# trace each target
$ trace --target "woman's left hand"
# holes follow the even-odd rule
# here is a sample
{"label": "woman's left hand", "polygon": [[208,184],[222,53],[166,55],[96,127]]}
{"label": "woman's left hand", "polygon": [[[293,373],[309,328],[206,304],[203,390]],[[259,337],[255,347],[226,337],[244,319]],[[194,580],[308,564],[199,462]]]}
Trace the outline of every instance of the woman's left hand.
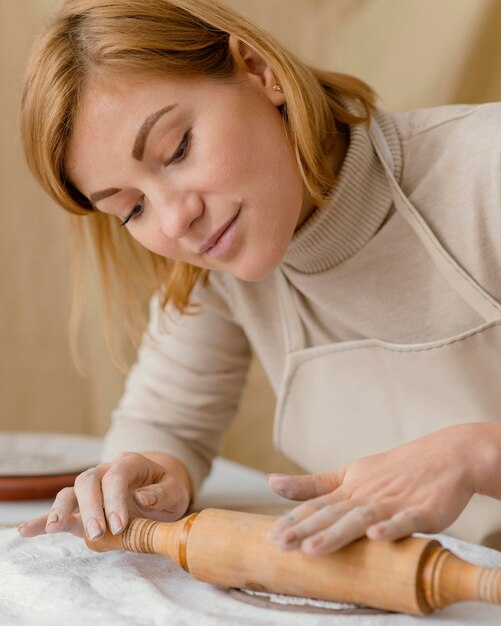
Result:
{"label": "woman's left hand", "polygon": [[393,540],[407,536],[414,532],[434,533],[442,531],[456,520],[475,492],[471,449],[472,445],[471,424],[463,424],[442,430],[385,452],[362,458],[335,471],[301,476],[271,474],[267,479],[271,488],[283,497],[304,502],[279,519],[269,532],[269,539],[284,550],[300,549],[311,556],[332,552],[365,535],[372,540]]}

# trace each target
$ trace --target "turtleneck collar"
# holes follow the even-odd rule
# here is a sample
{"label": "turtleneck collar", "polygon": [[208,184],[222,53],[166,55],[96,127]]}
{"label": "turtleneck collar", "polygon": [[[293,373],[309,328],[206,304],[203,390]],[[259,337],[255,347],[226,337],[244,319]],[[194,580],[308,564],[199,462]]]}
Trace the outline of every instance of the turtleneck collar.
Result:
{"label": "turtleneck collar", "polygon": [[[323,205],[315,210],[308,219],[295,234],[284,255],[281,266],[306,274],[315,274],[331,269],[356,253],[374,236],[389,215],[392,204],[391,190],[382,166],[373,148],[366,125],[361,124],[350,126],[350,143],[338,176],[338,182]],[[390,114],[377,110],[373,116],[380,126],[387,141],[394,160],[396,180],[400,179],[402,164],[402,150],[396,126]]]}

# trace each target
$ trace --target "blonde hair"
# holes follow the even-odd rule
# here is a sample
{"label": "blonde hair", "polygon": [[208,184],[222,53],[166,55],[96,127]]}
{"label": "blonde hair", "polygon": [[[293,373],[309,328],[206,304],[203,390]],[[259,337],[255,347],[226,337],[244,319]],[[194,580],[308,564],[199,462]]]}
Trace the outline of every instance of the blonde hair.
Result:
{"label": "blonde hair", "polygon": [[[375,105],[375,93],[363,81],[348,75],[315,69],[301,61],[265,32],[220,2],[201,0],[64,0],[55,11],[33,47],[23,87],[21,114],[22,137],[27,161],[36,178],[55,201],[74,216],[75,253],[81,268],[82,247],[87,236],[96,255],[102,280],[109,346],[116,363],[122,363],[113,338],[111,319],[113,306],[118,306],[128,337],[137,345],[145,321],[136,289],[146,289],[146,294],[161,289],[163,308],[169,303],[180,313],[191,313],[190,296],[196,281],[207,279],[207,271],[182,262],[165,259],[140,247],[124,229],[118,229],[118,220],[93,209],[92,204],[72,184],[66,172],[64,160],[80,98],[90,73],[95,71],[148,76],[207,77],[218,80],[230,80],[235,70],[227,38],[231,33],[264,58],[272,69],[286,96],[286,103],[281,110],[305,186],[313,201],[320,205],[335,182],[325,150],[335,142],[336,123],[354,124],[368,121]],[[81,308],[81,269],[75,282],[72,331],[74,341]],[[359,104],[360,115],[347,111],[346,100]],[[131,276],[132,267],[139,269],[135,276]]]}

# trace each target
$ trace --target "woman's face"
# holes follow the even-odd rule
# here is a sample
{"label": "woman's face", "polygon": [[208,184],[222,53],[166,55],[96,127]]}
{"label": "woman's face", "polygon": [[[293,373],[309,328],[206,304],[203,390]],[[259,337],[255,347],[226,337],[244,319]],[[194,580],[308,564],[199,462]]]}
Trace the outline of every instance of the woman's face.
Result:
{"label": "woman's face", "polygon": [[65,163],[72,182],[99,210],[116,216],[135,239],[148,249],[162,256],[183,261],[200,267],[228,272],[246,281],[255,281],[267,277],[280,262],[296,228],[307,218],[313,207],[306,193],[278,107],[284,101],[283,94],[272,89],[274,78],[270,73],[254,74],[241,67],[231,84],[197,79],[150,79],[142,81],[122,78],[106,84],[100,81],[86,89],[75,121]]}

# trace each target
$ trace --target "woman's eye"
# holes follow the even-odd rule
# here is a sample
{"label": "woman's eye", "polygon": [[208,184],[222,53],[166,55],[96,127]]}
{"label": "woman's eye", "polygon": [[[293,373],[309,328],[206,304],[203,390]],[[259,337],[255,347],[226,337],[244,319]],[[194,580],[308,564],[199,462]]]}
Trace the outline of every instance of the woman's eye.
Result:
{"label": "woman's eye", "polygon": [[174,162],[178,162],[184,159],[188,152],[191,139],[192,136],[190,130],[184,134],[182,141],[176,151],[165,163],[166,166]]}
{"label": "woman's eye", "polygon": [[121,226],[125,226],[129,221],[136,218],[142,214],[144,206],[144,196],[140,201],[136,203],[130,212],[127,216],[124,221],[121,222]]}
{"label": "woman's eye", "polygon": [[[188,152],[192,136],[191,131],[187,131],[184,135],[176,151],[164,164],[166,166],[172,163],[182,161],[186,156]],[[144,207],[144,197],[142,197],[140,201],[135,204],[130,212],[125,219],[121,222],[121,226],[125,226],[130,221],[137,218],[142,214]]]}

